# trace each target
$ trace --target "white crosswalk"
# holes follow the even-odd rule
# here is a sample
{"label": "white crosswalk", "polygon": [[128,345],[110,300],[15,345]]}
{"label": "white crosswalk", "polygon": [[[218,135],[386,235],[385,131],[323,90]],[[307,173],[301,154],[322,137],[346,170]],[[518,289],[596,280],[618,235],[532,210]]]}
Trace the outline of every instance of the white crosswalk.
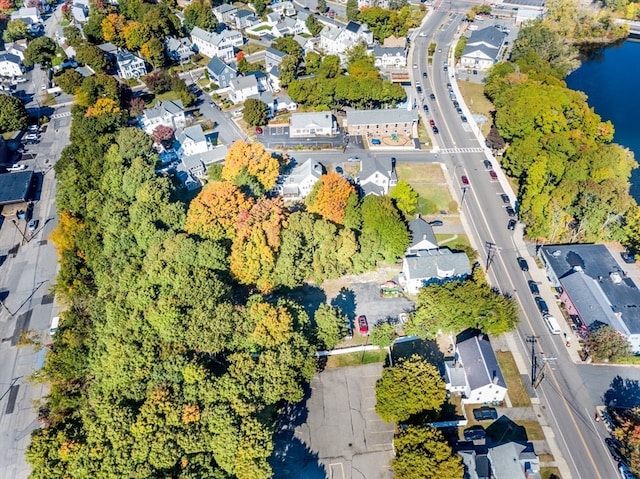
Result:
{"label": "white crosswalk", "polygon": [[72,115],[71,114],[70,112],[61,112],[63,113],[59,113],[53,114],[50,118],[51,120],[55,119],[67,117]]}
{"label": "white crosswalk", "polygon": [[477,147],[473,148],[445,148],[440,150],[439,153],[444,154],[465,153],[480,153],[484,152],[484,149]]}

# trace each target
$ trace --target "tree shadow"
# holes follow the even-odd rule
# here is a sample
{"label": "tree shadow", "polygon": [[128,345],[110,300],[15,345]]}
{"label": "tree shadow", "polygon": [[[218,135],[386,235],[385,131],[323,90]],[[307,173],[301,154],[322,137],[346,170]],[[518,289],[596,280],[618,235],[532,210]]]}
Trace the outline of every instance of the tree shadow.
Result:
{"label": "tree shadow", "polygon": [[295,435],[296,428],[302,426],[307,421],[308,411],[306,404],[311,395],[311,388],[307,383],[304,398],[301,402],[294,404],[287,404],[282,412],[274,437],[274,451],[269,459],[273,472],[273,479],[323,479],[328,476],[324,466],[320,463],[318,455],[299,439]]}
{"label": "tree shadow", "polygon": [[602,399],[604,404],[610,406],[622,408],[632,408],[640,406],[640,381],[634,379],[622,378],[619,374],[612,379],[609,389],[604,394]]}
{"label": "tree shadow", "polygon": [[321,288],[305,284],[302,286],[292,290],[285,295],[286,297],[295,301],[303,307],[308,315],[313,318],[320,304],[326,302],[326,294]]}
{"label": "tree shadow", "polygon": [[339,291],[337,296],[331,300],[331,305],[339,310],[342,314],[347,316],[350,321],[354,319],[355,315],[357,302],[356,299],[356,295],[354,291],[343,286]]}
{"label": "tree shadow", "polygon": [[441,374],[445,374],[444,360],[444,356],[438,347],[437,342],[430,340],[424,340],[417,338],[412,340],[397,342],[392,345],[392,358],[394,363],[408,358],[414,355],[417,355],[438,368]]}

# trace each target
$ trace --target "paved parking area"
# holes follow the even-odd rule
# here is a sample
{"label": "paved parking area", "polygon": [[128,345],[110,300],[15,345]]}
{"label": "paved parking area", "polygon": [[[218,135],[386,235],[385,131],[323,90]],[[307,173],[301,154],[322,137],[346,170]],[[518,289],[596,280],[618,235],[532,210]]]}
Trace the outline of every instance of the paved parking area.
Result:
{"label": "paved parking area", "polygon": [[353,301],[349,300],[348,296],[340,295],[332,300],[331,304],[339,307],[351,318],[355,318],[360,315],[366,315],[370,326],[383,322],[388,321],[392,323],[397,320],[399,313],[412,311],[415,307],[414,302],[404,297],[392,298],[382,298],[380,295],[380,283],[366,282],[368,283],[356,283],[351,285],[349,289],[353,294]]}
{"label": "paved parking area", "polygon": [[374,386],[382,371],[382,364],[372,364],[364,366],[327,370],[315,375],[310,384],[310,392],[305,403],[292,407],[286,419],[282,423],[276,437],[276,449],[272,463],[275,479],[385,479],[394,477],[389,467],[393,456],[393,425],[383,422],[375,412],[375,397]]}

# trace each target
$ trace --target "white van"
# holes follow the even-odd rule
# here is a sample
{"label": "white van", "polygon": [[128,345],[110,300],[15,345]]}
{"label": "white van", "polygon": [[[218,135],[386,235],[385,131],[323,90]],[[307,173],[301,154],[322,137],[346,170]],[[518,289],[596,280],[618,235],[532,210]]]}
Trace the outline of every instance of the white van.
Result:
{"label": "white van", "polygon": [[50,329],[50,335],[53,336],[57,330],[58,329],[59,321],[59,316],[56,316],[52,318]]}
{"label": "white van", "polygon": [[547,314],[543,316],[543,319],[549,330],[552,334],[557,335],[561,334],[562,332],[558,323],[556,319],[552,316]]}

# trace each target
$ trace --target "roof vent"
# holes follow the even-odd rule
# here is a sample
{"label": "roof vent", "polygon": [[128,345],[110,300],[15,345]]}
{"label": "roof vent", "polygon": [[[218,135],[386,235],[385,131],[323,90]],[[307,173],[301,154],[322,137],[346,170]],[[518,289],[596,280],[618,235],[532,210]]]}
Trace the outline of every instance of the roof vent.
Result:
{"label": "roof vent", "polygon": [[556,250],[551,253],[551,255],[554,257],[558,257],[562,254],[560,250]]}
{"label": "roof vent", "polygon": [[622,283],[622,279],[619,273],[617,272],[612,272],[611,274],[610,272],[610,277],[611,281],[615,284],[620,284]]}

